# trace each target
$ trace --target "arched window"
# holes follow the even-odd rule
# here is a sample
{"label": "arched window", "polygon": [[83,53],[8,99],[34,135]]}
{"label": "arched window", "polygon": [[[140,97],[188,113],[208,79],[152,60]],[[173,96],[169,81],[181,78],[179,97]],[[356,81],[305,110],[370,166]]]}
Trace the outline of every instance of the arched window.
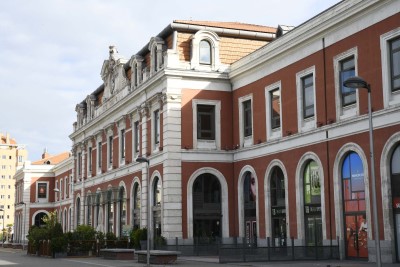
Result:
{"label": "arched window", "polygon": [[193,184],[193,233],[195,238],[205,238],[211,240],[217,237],[221,237],[222,230],[221,217],[222,216],[221,209],[221,185],[217,177],[209,173],[205,173],[196,178],[195,182]]}
{"label": "arched window", "polygon": [[400,230],[399,232],[400,226],[400,144],[398,144],[392,155],[391,162],[391,189],[392,195],[393,211],[394,223],[396,246],[396,253],[397,261],[400,261]]}
{"label": "arched window", "polygon": [[275,167],[272,171],[270,183],[271,201],[271,210],[272,232],[272,242],[273,246],[286,246],[286,216],[285,195],[285,191],[284,176],[282,171],[279,167]]}
{"label": "arched window", "polygon": [[119,235],[122,236],[126,235],[129,233],[124,233],[124,228],[126,225],[126,208],[127,204],[126,201],[125,190],[123,186],[121,186],[119,192],[119,196],[118,200],[119,204],[119,220],[120,224],[119,231]]}
{"label": "arched window", "polygon": [[100,208],[101,194],[99,190],[96,194],[96,213],[95,217],[96,221],[96,229],[98,225],[102,223],[103,222],[100,222],[99,218]]}
{"label": "arched window", "polygon": [[159,181],[159,180],[158,176],[154,181],[153,193],[154,199],[153,197],[154,203],[153,201],[153,206],[160,206],[161,204],[161,185]]}
{"label": "arched window", "polygon": [[79,226],[80,224],[80,208],[81,210],[80,198],[78,197],[76,201],[76,225]]}
{"label": "arched window", "polygon": [[47,215],[45,214],[47,213],[41,212],[37,214],[34,219],[34,225],[40,227],[44,227],[46,225],[44,221],[43,222],[43,218]]}
{"label": "arched window", "polygon": [[153,226],[154,240],[158,237],[160,237],[162,232],[161,225],[161,212],[162,194],[161,182],[158,176],[154,179],[153,188]]}
{"label": "arched window", "polygon": [[199,63],[201,64],[205,64],[210,65],[211,63],[211,46],[209,42],[205,40],[201,40],[199,46]]}
{"label": "arched window", "polygon": [[257,194],[256,189],[256,182],[254,177],[251,172],[246,172],[245,175],[243,187],[244,205],[244,210],[245,232],[246,240],[247,244],[256,245],[257,239],[257,229],[256,198]]}
{"label": "arched window", "polygon": [[113,232],[114,213],[114,209],[113,204],[114,204],[112,200],[113,196],[113,194],[112,190],[108,190],[107,195],[107,212],[108,226],[107,231],[109,232]]}
{"label": "arched window", "polygon": [[320,169],[318,165],[315,161],[310,161],[306,166],[304,170],[303,180],[304,184],[304,208],[305,230],[305,234],[306,244],[310,246],[322,245],[322,228],[321,205],[321,194]]}
{"label": "arched window", "polygon": [[133,217],[133,228],[140,228],[140,208],[141,204],[140,193],[140,188],[138,183],[135,183],[133,193],[133,213],[132,211]]}
{"label": "arched window", "polygon": [[91,196],[89,193],[87,196],[87,212],[86,214],[87,216],[86,220],[88,225],[92,225],[92,209]]}
{"label": "arched window", "polygon": [[350,152],[344,159],[342,167],[343,206],[345,220],[346,246],[346,256],[352,258],[368,258],[368,245],[367,243],[368,239],[367,230],[365,192],[364,171],[362,160],[358,154],[354,152]]}
{"label": "arched window", "polygon": [[157,52],[157,47],[155,44],[153,47],[153,52],[152,50],[154,60],[153,61],[153,71],[156,72],[157,72],[158,68]]}

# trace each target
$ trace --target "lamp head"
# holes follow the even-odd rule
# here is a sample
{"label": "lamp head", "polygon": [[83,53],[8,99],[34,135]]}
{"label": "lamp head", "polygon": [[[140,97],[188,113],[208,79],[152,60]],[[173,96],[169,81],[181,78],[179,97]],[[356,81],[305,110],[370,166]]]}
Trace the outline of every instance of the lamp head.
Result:
{"label": "lamp head", "polygon": [[343,85],[346,87],[355,89],[362,88],[370,90],[370,87],[368,83],[362,78],[358,76],[352,76],[354,77],[350,77],[343,82]]}
{"label": "lamp head", "polygon": [[55,192],[59,192],[61,191],[57,188],[54,188],[53,191]]}
{"label": "lamp head", "polygon": [[143,163],[149,163],[149,161],[147,158],[143,157],[140,157],[140,156],[136,158],[136,162]]}

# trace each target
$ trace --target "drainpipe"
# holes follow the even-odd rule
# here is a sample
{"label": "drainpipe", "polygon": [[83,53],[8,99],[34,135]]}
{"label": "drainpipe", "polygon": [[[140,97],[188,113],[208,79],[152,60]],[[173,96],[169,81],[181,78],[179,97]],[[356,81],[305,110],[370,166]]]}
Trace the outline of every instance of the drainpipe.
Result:
{"label": "drainpipe", "polygon": [[[330,246],[332,246],[332,219],[331,198],[331,180],[330,169],[329,144],[328,137],[329,139],[328,132],[327,130],[326,133],[326,152],[327,170],[328,192],[328,196],[329,218],[329,226],[330,242]],[[327,92],[326,71],[326,53],[325,40],[326,39],[322,38],[323,52],[323,68],[324,90],[324,95],[325,117],[325,125],[326,125],[328,121],[327,106],[327,98],[326,94]]]}

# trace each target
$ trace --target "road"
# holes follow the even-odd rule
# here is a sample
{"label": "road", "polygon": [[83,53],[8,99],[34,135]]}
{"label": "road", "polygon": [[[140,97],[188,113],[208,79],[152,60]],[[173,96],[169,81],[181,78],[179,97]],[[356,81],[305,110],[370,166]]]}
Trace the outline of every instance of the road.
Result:
{"label": "road", "polygon": [[[143,267],[145,264],[134,261],[107,260],[95,257],[87,258],[58,258],[56,259],[43,257],[39,257],[27,255],[25,251],[18,249],[0,248],[0,266],[31,267],[98,267]],[[169,265],[163,265],[166,267],[187,267],[191,266],[202,267],[269,267],[275,266],[286,267],[292,266],[301,267],[368,267],[377,266],[373,263],[354,261],[324,261],[302,262],[303,261],[292,262],[253,263],[247,262],[246,263],[222,264],[217,263],[217,258],[197,257],[179,257],[176,263]],[[400,264],[383,264],[384,267],[400,267]]]}

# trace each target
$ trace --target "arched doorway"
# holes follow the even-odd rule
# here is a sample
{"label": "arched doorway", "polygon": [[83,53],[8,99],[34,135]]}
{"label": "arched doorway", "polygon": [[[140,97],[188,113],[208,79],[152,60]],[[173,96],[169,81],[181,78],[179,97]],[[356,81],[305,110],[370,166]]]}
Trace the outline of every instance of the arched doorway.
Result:
{"label": "arched doorway", "polygon": [[270,182],[271,208],[271,218],[272,240],[272,246],[286,246],[287,229],[286,226],[286,215],[285,192],[285,188],[284,175],[282,171],[279,167],[274,167],[272,171]]}
{"label": "arched doorway", "polygon": [[141,203],[140,198],[141,191],[140,190],[139,183],[135,183],[133,193],[133,206],[132,204],[133,209],[132,213],[133,219],[133,229],[140,228],[140,207]]}
{"label": "arched doorway", "polygon": [[47,214],[43,212],[41,212],[37,214],[34,219],[34,225],[38,227],[44,227],[46,225],[44,221],[43,220],[43,219]]}
{"label": "arched doorway", "polygon": [[162,235],[161,222],[161,214],[162,194],[162,189],[161,182],[159,178],[160,177],[155,177],[153,183],[153,235],[154,240],[155,240]]}
{"label": "arched doorway", "polygon": [[257,223],[256,202],[256,198],[257,194],[256,189],[256,182],[254,177],[251,172],[246,172],[245,174],[243,186],[243,194],[244,216],[244,222],[245,231],[244,231],[246,239],[246,243],[251,246],[255,246],[257,243]]}
{"label": "arched doorway", "polygon": [[119,201],[119,221],[120,225],[119,230],[119,236],[127,236],[128,234],[128,229],[126,229],[126,224],[127,226],[126,219],[126,210],[127,206],[125,189],[122,185],[119,190],[118,203]]}
{"label": "arched doorway", "polygon": [[221,217],[221,186],[219,180],[213,174],[205,173],[197,177],[193,185],[193,236],[199,240],[211,240],[221,237],[222,230]]}
{"label": "arched doorway", "polygon": [[314,246],[316,245],[321,246],[323,241],[322,228],[321,203],[321,192],[320,169],[318,165],[314,160],[310,160],[304,169],[303,181],[304,195],[304,210],[305,240],[307,246]]}
{"label": "arched doorway", "polygon": [[396,257],[396,261],[399,262],[400,260],[400,144],[398,144],[393,153],[391,159],[391,188],[392,196],[394,225],[395,233]]}
{"label": "arched doorway", "polygon": [[342,169],[343,204],[344,220],[345,223],[344,228],[345,235],[346,255],[347,258],[368,258],[368,245],[367,243],[368,239],[366,215],[365,188],[364,175],[364,169],[362,161],[359,155],[354,152],[348,153],[343,162]]}

